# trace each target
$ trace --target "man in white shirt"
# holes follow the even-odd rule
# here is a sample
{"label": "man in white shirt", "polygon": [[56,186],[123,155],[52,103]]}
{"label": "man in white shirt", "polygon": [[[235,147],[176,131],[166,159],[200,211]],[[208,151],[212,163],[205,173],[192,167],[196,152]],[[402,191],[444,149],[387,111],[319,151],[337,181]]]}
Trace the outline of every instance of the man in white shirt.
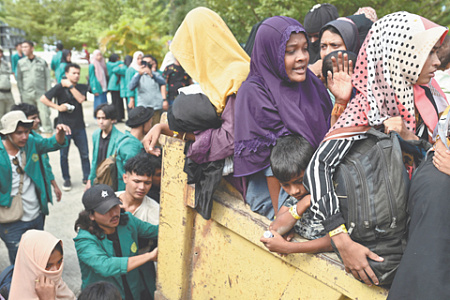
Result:
{"label": "man in white shirt", "polygon": [[0,236],[8,248],[10,261],[13,265],[22,233],[30,229],[43,230],[45,215],[49,214],[48,204],[51,200],[48,195],[51,191],[50,182],[44,180],[45,173],[39,157],[45,153],[58,150],[67,145],[66,134],[70,134],[70,128],[63,124],[58,124],[56,128],[56,135],[47,139],[35,139],[30,133],[34,120],[28,120],[23,111],[11,111],[3,116],[0,121],[2,126],[0,133],[2,140],[0,147],[0,205],[4,211],[11,207],[13,197],[20,193],[20,200],[23,206],[23,213],[21,217],[13,220],[6,217],[10,214],[5,214],[4,218],[0,218]]}
{"label": "man in white shirt", "polygon": [[[136,217],[141,220],[155,225],[159,225],[159,204],[154,200],[147,196],[148,193],[152,185],[152,177],[155,171],[151,158],[151,155],[147,153],[141,153],[131,158],[126,163],[124,168],[125,172],[123,179],[126,186],[125,191],[115,192],[122,202],[121,207],[126,211],[131,213]],[[142,251],[147,251],[155,245],[150,245],[147,247],[141,247],[146,249]]]}

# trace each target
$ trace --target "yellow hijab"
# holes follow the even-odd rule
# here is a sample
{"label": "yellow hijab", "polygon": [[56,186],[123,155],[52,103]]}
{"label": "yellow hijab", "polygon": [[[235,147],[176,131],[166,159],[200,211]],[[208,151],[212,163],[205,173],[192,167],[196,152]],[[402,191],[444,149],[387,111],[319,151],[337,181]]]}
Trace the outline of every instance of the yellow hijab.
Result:
{"label": "yellow hijab", "polygon": [[189,12],[175,34],[170,50],[183,68],[195,81],[199,82],[200,86],[215,107],[218,114],[221,114],[226,104],[226,100],[229,95],[236,93],[242,83],[247,77],[249,70],[250,58],[239,44],[225,23],[218,14],[207,8],[203,7],[198,7]]}

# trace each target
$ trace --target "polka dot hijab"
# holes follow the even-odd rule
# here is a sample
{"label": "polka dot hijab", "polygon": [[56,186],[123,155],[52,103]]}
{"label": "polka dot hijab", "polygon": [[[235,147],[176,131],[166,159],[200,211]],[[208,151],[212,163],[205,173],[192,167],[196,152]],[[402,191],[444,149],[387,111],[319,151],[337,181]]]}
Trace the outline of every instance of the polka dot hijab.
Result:
{"label": "polka dot hijab", "polygon": [[[328,135],[332,135],[332,131],[357,126],[374,126],[381,125],[385,119],[401,115],[410,131],[415,131],[414,85],[417,81],[422,68],[430,52],[438,40],[442,42],[448,29],[438,25],[420,16],[406,12],[396,12],[382,18],[373,25],[360,51],[352,79],[352,84],[357,90],[357,95],[349,104]],[[362,130],[353,128],[351,131],[357,132]]]}

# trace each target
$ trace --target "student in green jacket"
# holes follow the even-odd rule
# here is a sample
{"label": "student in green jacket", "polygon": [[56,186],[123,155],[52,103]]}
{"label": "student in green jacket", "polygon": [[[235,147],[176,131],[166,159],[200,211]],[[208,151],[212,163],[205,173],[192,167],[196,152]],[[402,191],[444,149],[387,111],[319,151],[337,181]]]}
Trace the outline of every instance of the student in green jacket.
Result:
{"label": "student in green jacket", "polygon": [[138,100],[137,94],[137,90],[132,90],[128,89],[128,87],[129,83],[134,76],[140,69],[141,64],[144,54],[140,51],[136,51],[133,55],[133,59],[129,67],[126,72],[125,78],[126,88],[126,96],[128,99],[128,111],[137,106]]}
{"label": "student in green jacket", "polygon": [[96,118],[99,129],[94,132],[92,136],[93,142],[92,163],[90,173],[85,190],[89,189],[93,184],[96,177],[97,166],[105,159],[115,154],[120,140],[124,134],[117,129],[114,125],[116,121],[116,112],[113,105],[105,104],[101,104],[95,109],[94,114]]}
{"label": "student in green jacket", "polygon": [[57,83],[61,83],[61,81],[65,76],[65,69],[67,65],[71,63],[71,51],[66,49],[65,48],[62,52],[60,64],[59,65],[55,72],[55,76],[57,81]]}
{"label": "student in green jacket", "polygon": [[141,152],[145,152],[141,141],[150,130],[152,125],[152,119],[154,112],[152,108],[148,108],[141,106],[139,106],[132,109],[129,113],[129,118],[125,125],[131,128],[130,131],[125,131],[124,135],[118,144],[116,163],[118,171],[118,191],[125,190],[125,184],[123,180],[123,176],[125,173],[124,166],[127,161]]}
{"label": "student in green jacket", "polygon": [[48,152],[58,150],[67,145],[66,134],[70,134],[70,128],[63,124],[58,124],[56,128],[56,135],[47,139],[35,139],[30,133],[33,121],[27,119],[23,111],[11,111],[3,116],[0,120],[2,128],[0,132],[2,139],[0,146],[0,207],[11,207],[12,199],[21,191],[21,200],[23,205],[21,218],[14,220],[0,220],[0,236],[7,246],[11,263],[14,264],[19,242],[23,233],[30,229],[43,230],[45,216],[49,213],[48,204],[51,200],[48,195],[51,191],[50,183],[44,180],[45,175],[40,156]]}
{"label": "student in green jacket", "polygon": [[83,194],[82,201],[85,209],[80,213],[75,225],[75,229],[78,233],[74,240],[79,262],[82,278],[82,289],[95,282],[104,281],[114,284],[119,290],[123,299],[145,300],[152,299],[155,291],[155,270],[152,261],[156,261],[158,252],[157,247],[152,251],[139,255],[138,238],[158,239],[158,225],[153,225],[138,219],[128,212],[124,212],[120,207],[121,202],[109,185],[98,184],[92,187]]}
{"label": "student in green jacket", "polygon": [[108,86],[108,90],[111,94],[112,104],[115,106],[117,114],[117,122],[122,122],[125,117],[124,112],[124,103],[123,98],[121,95],[122,91],[121,90],[121,82],[125,80],[125,76],[127,68],[123,61],[121,61],[119,55],[115,54],[111,54],[109,60],[106,64],[109,77]]}
{"label": "student in green jacket", "polygon": [[57,43],[56,48],[56,53],[57,54],[53,55],[50,66],[51,68],[55,73],[55,76],[57,80],[56,74],[60,64],[62,55],[62,52],[64,48],[62,43]]}
{"label": "student in green jacket", "polygon": [[[34,138],[36,140],[40,140],[44,138],[41,135],[37,133],[40,124],[39,113],[37,107],[33,105],[25,103],[21,103],[12,106],[11,111],[18,110],[24,112],[28,120],[33,120],[34,122],[30,133]],[[42,164],[44,168],[45,176],[44,181],[49,181],[54,190],[58,202],[61,201],[62,193],[60,189],[55,180],[54,174],[53,174],[48,155],[47,153],[43,153],[41,157]],[[50,189],[47,195],[51,203],[52,201],[52,194]]]}
{"label": "student in green jacket", "polygon": [[93,52],[91,62],[89,66],[89,81],[92,92],[94,95],[94,111],[100,104],[107,103],[107,96],[106,98],[107,90],[107,71],[106,64],[103,57],[101,52],[98,49]]}
{"label": "student in green jacket", "polygon": [[17,65],[19,60],[25,56],[22,51],[22,42],[18,42],[15,44],[15,48],[17,52],[11,56],[11,67],[14,74],[17,79]]}

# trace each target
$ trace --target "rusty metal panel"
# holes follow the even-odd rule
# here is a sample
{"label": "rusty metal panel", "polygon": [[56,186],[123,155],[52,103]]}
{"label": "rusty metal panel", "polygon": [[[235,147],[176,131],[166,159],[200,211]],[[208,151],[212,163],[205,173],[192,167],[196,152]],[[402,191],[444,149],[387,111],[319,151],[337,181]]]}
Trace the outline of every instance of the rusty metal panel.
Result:
{"label": "rusty metal panel", "polygon": [[191,253],[190,253],[193,222],[195,212],[190,208],[186,207],[184,199],[186,180],[186,175],[183,171],[184,161],[185,157],[183,152],[184,144],[181,140],[172,138],[166,138],[163,148],[163,160],[161,186],[161,194],[158,249],[157,287],[160,299],[186,299],[186,294],[189,290],[189,283],[187,279],[189,277]]}
{"label": "rusty metal panel", "polygon": [[215,195],[211,220],[206,221],[191,208],[194,204],[194,188],[186,185],[186,176],[183,171],[184,161],[183,147],[185,143],[176,138],[165,138],[162,178],[161,206],[157,284],[158,292],[154,295],[161,299],[277,299],[386,299],[387,291],[378,287],[368,287],[354,279],[351,275],[346,274],[342,265],[334,254],[293,254],[283,257],[268,251],[259,241],[262,234],[267,228],[270,222],[266,218],[251,212],[237,191],[223,180]]}

